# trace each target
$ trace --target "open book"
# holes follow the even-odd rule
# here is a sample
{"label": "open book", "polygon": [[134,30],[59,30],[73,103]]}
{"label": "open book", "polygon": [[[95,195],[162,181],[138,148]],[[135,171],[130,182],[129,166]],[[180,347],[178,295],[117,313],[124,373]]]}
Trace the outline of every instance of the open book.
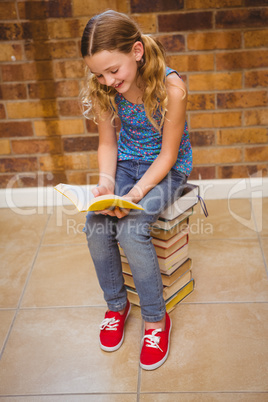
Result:
{"label": "open book", "polygon": [[77,208],[81,212],[92,211],[96,211],[113,208],[117,206],[121,208],[134,209],[143,210],[144,208],[138,204],[132,202],[122,197],[111,194],[94,197],[93,193],[89,189],[82,186],[76,185],[70,185],[61,183],[54,187],[58,192],[59,192],[69,199]]}

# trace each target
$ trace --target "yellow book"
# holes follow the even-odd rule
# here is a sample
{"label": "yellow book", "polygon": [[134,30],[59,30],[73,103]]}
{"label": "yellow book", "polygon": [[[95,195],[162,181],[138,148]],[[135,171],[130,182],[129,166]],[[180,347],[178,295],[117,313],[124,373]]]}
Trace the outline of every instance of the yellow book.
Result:
{"label": "yellow book", "polygon": [[144,210],[144,208],[140,205],[130,201],[123,197],[111,194],[94,197],[93,193],[85,186],[71,185],[61,183],[54,187],[58,192],[62,194],[70,200],[76,207],[80,212],[93,211],[97,211],[107,209],[111,209],[115,207],[123,208],[132,209]]}

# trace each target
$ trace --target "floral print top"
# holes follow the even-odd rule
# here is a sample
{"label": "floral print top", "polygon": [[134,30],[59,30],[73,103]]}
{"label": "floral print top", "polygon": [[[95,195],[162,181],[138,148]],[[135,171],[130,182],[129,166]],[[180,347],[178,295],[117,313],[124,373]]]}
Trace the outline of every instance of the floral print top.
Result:
{"label": "floral print top", "polygon": [[[156,129],[153,126],[147,118],[143,104],[134,104],[125,99],[122,94],[118,93],[116,96],[115,101],[118,107],[118,115],[121,121],[121,129],[119,134],[118,147],[118,161],[122,160],[141,159],[147,161],[153,162],[160,153],[162,142],[162,129],[160,132]],[[182,136],[181,143],[179,148],[177,160],[173,167],[173,169],[180,171],[189,176],[192,169],[192,151],[188,133],[187,122],[185,122],[184,132]],[[167,67],[166,70],[166,76],[174,72],[179,75],[175,70]],[[160,122],[160,113],[158,112],[155,117],[158,122]]]}

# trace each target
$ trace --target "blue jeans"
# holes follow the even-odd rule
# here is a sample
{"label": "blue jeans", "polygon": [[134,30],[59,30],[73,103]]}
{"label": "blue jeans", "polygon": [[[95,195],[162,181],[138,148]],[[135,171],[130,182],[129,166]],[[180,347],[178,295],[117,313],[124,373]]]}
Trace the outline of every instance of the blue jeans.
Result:
{"label": "blue jeans", "polygon": [[[160,321],[165,316],[165,303],[163,297],[163,286],[158,262],[155,249],[151,241],[150,230],[150,225],[157,220],[162,210],[175,201],[181,194],[187,179],[185,174],[172,169],[166,177],[155,187],[149,191],[139,203],[144,207],[145,211],[133,210],[126,216],[120,219],[91,212],[88,213],[84,230],[86,234],[89,248],[95,267],[99,282],[109,309],[113,311],[120,311],[126,306],[127,296],[122,270],[118,242],[123,249],[128,260],[140,301],[142,317],[145,321],[152,322]],[[139,160],[118,161],[115,183],[115,195],[125,195],[143,175],[152,163]]]}

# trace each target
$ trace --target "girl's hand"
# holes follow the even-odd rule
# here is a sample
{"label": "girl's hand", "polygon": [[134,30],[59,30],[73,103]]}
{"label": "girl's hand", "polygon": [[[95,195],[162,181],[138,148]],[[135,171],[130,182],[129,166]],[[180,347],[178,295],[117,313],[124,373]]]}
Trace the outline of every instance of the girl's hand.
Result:
{"label": "girl's hand", "polygon": [[[120,219],[129,214],[130,210],[117,207],[113,208],[115,209],[107,209],[99,211],[95,211],[95,214],[100,214],[112,216],[116,217]],[[92,192],[96,198],[101,195],[115,194],[112,192],[106,187],[102,185],[95,187],[92,191]]]}

